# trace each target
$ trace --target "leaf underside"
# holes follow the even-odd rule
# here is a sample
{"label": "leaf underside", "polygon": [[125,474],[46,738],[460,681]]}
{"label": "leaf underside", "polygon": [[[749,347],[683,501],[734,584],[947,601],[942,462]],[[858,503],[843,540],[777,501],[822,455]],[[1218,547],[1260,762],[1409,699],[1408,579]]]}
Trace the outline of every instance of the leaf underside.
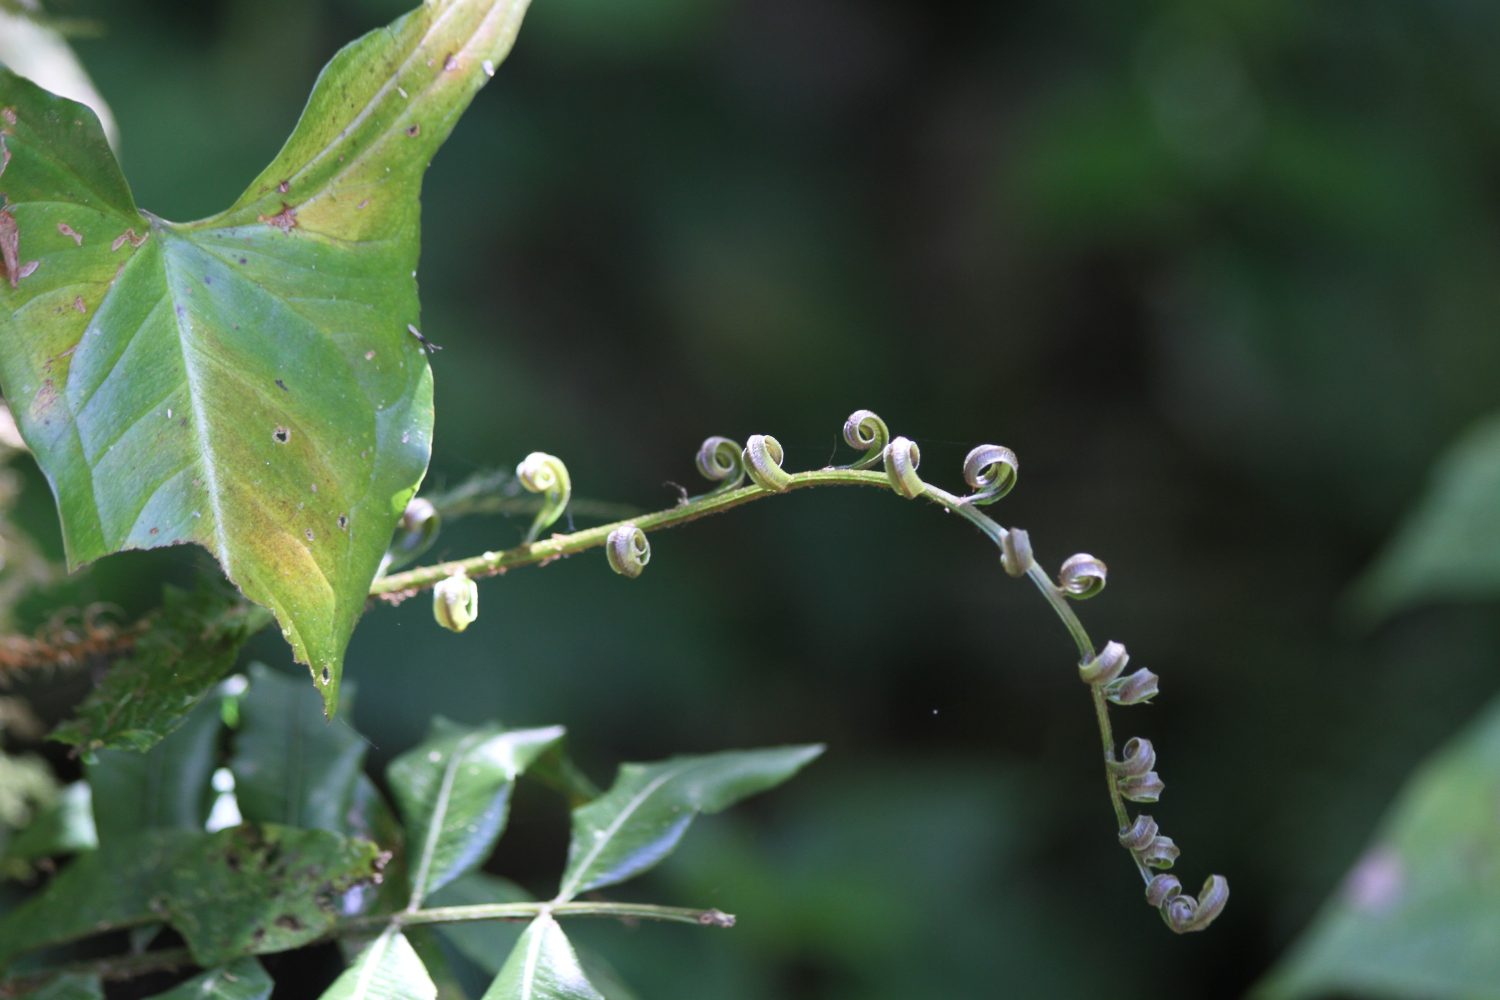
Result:
{"label": "leaf underside", "polygon": [[92,111],[0,70],[0,380],[24,436],[54,489],[71,568],[121,550],[194,542],[208,548],[244,594],[273,612],[299,660],[308,664],[330,715],[337,705],[343,653],[397,519],[426,471],[432,426],[432,378],[418,329],[419,190],[422,172],[468,102],[510,49],[526,0],[434,0],[345,47],[325,68],[291,137],[276,158],[227,211],[195,223],[175,224],[138,209]]}

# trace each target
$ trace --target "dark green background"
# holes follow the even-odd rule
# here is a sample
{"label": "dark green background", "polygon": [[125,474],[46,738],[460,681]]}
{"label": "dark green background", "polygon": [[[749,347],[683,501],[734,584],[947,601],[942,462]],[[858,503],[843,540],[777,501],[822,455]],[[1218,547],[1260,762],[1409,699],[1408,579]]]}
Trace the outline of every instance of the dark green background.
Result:
{"label": "dark green background", "polygon": [[[1161,927],[1114,837],[1086,690],[1075,679],[1070,642],[1033,591],[1003,576],[992,551],[965,525],[873,491],[798,494],[654,538],[650,570],[630,584],[593,555],[481,583],[481,620],[461,638],[437,629],[425,599],[371,613],[355,635],[346,673],[360,688],[353,721],[386,760],[418,739],[430,715],[568,726],[583,765],[601,782],[617,760],[795,741],[827,741],[829,755],[783,791],[700,826],[661,872],[626,895],[734,910],[742,922],[730,935],[659,926],[582,929],[645,999],[1234,996],[1263,972],[1349,868],[1402,779],[1496,690],[1494,605],[1422,610],[1371,628],[1348,614],[1347,590],[1417,498],[1436,453],[1500,400],[1500,145],[1499,6],[1473,2],[1308,4],[1289,0],[957,4],[856,0],[536,0],[516,49],[437,159],[424,191],[423,331],[439,344],[434,485],[547,449],[568,461],[578,495],[655,507],[671,503],[704,435],[777,434],[794,468],[832,460],[845,414],[869,406],[923,446],[923,475],[952,487],[970,445],[997,440],[1021,455],[1021,486],[993,513],[1028,530],[1046,564],[1086,549],[1110,563],[1110,589],[1080,610],[1097,639],[1118,638],[1164,679],[1157,705],[1116,713],[1120,733],[1154,739],[1169,792],[1152,812],[1186,850],[1179,871],[1191,889],[1211,870],[1229,875],[1235,896],[1211,932],[1180,940]],[[320,66],[341,43],[401,12],[398,0],[73,0],[53,10],[98,19],[105,34],[76,46],[121,123],[123,162],[142,206],[176,220],[226,205],[280,147]],[[563,859],[565,813],[555,799],[527,793],[492,869],[548,892]],[[516,543],[525,523],[491,519],[452,526],[436,553],[452,557]],[[190,556],[123,557],[95,585],[119,586],[191,560]]]}

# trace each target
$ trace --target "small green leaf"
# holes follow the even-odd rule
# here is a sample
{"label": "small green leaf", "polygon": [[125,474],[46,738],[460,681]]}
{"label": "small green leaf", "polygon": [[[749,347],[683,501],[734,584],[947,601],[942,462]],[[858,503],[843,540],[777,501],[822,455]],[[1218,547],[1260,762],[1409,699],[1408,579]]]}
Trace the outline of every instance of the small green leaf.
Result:
{"label": "small green leaf", "polygon": [[75,717],[52,732],[52,738],[90,751],[105,748],[145,752],[167,736],[233,667],[241,646],[266,623],[264,612],[245,603],[227,586],[206,583],[190,593],[169,587],[164,591],[164,607],[147,622],[130,657],[116,662],[75,712]]}
{"label": "small green leaf", "polygon": [[223,728],[219,714],[211,702],[201,703],[191,711],[178,729],[146,753],[118,750],[100,751],[87,770],[98,837],[105,844],[144,830],[171,828],[202,832],[213,804],[212,774],[216,765],[216,747]]}
{"label": "small green leaf", "polygon": [[1422,603],[1500,600],[1500,414],[1473,426],[1438,462],[1428,491],[1357,585],[1353,596],[1357,609],[1374,620]]}
{"label": "small green leaf", "polygon": [[564,902],[583,892],[622,882],[654,866],[673,850],[697,814],[719,812],[744,798],[785,782],[824,750],[821,746],[813,745],[674,758],[654,764],[622,764],[613,787],[602,797],[574,811],[568,862],[557,899]]}
{"label": "small green leaf", "polygon": [[570,943],[557,923],[550,915],[543,914],[533,921],[517,943],[505,965],[484,995],[482,1000],[605,1000],[586,978]]}
{"label": "small green leaf", "polygon": [[1339,995],[1446,1000],[1500,996],[1500,828],[1495,807],[1500,801],[1500,702],[1496,702],[1461,736],[1422,767],[1404,789],[1373,842],[1300,940],[1256,993],[1267,1000]]}
{"label": "small green leaf", "polygon": [[438,719],[428,740],[392,762],[387,776],[406,827],[413,902],[418,904],[433,892],[483,863],[504,829],[514,780],[532,761],[564,735],[561,727],[508,731],[494,725],[468,729]]}
{"label": "small green leaf", "polygon": [[[250,822],[270,822],[349,833],[349,811],[368,744],[345,723],[326,721],[319,698],[307,686],[255,662],[249,666],[250,687],[239,703],[240,724],[235,737],[235,751],[229,766],[235,778],[235,790],[242,816]],[[353,694],[347,688],[339,708],[347,714]]]}
{"label": "small green leaf", "polygon": [[379,878],[381,861],[374,845],[322,831],[246,825],[211,834],[156,829],[111,842],[75,860],[40,893],[0,919],[0,968],[17,954],[102,933],[165,920],[182,936],[197,963],[208,968],[246,955],[291,949],[323,936],[337,920],[341,897],[352,887]]}
{"label": "small green leaf", "polygon": [[436,1000],[437,990],[420,958],[405,937],[395,927],[389,927],[373,941],[327,991],[322,994],[320,1000]]}
{"label": "small green leaf", "polygon": [[259,962],[252,958],[245,958],[224,967],[206,972],[183,983],[166,992],[154,996],[153,1000],[269,1000],[275,985]]}
{"label": "small green leaf", "polygon": [[78,974],[70,974],[55,979],[46,986],[28,995],[29,1000],[104,1000],[104,993],[98,977]]}
{"label": "small green leaf", "polygon": [[322,72],[297,127],[275,159],[228,210],[197,223],[175,224],[139,209],[91,111],[0,70],[0,163],[7,202],[0,210],[0,381],[21,430],[57,497],[70,567],[119,551],[193,542],[210,549],[245,596],[273,611],[299,661],[308,663],[329,715],[335,710],[345,648],[398,518],[426,471],[432,424],[432,377],[418,327],[419,190],[425,168],[467,104],[511,48],[527,0],[432,0],[342,49]]}

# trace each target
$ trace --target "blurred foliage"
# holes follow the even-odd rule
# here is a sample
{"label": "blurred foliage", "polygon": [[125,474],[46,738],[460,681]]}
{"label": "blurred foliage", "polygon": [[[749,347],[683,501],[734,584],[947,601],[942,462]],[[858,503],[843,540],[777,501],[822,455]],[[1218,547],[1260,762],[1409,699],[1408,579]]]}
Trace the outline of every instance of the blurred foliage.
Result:
{"label": "blurred foliage", "polygon": [[1500,826],[1495,809],[1500,800],[1500,702],[1495,702],[1455,744],[1418,771],[1374,841],[1306,935],[1256,995],[1267,998],[1323,997],[1331,994],[1399,998],[1500,998],[1500,957],[1493,945],[1500,937]]}
{"label": "blurred foliage", "polygon": [[[1033,595],[1010,583],[964,530],[867,495],[800,496],[653,539],[652,571],[628,585],[588,558],[484,582],[484,614],[461,638],[436,630],[424,600],[368,613],[347,658],[362,695],[352,714],[377,764],[420,739],[429,717],[565,722],[582,767],[739,745],[822,740],[829,756],[781,795],[706,828],[640,890],[734,909],[740,926],[699,949],[645,928],[587,927],[575,937],[581,951],[605,951],[641,997],[742,1000],[913,996],[938,968],[946,996],[1236,995],[1260,978],[1360,858],[1376,822],[1408,775],[1500,689],[1500,626],[1492,596],[1450,603],[1449,593],[1356,631],[1340,604],[1429,490],[1434,459],[1498,406],[1500,86],[1492,69],[1500,7],[1471,3],[1308,4],[1239,0],[938,5],[852,0],[537,0],[514,55],[436,161],[424,194],[423,331],[439,344],[433,489],[545,448],[567,460],[579,496],[647,507],[669,501],[707,433],[776,432],[795,467],[828,460],[844,413],[869,405],[923,444],[925,476],[949,483],[970,444],[996,438],[1019,452],[1026,476],[999,515],[1027,528],[1046,563],[1085,547],[1110,563],[1112,583],[1084,617],[1163,677],[1163,697],[1137,724],[1159,747],[1169,791],[1155,815],[1235,886],[1234,902],[1211,934],[1175,939],[1142,906],[1097,782],[1097,744],[1067,648]],[[193,219],[230,200],[287,135],[318,67],[339,44],[403,9],[405,0],[57,0],[57,14],[98,19],[107,34],[76,46],[121,121],[123,163],[142,202]],[[107,598],[138,614],[189,564],[180,552],[106,561],[68,592],[77,605]],[[563,863],[564,810],[517,811],[497,873],[542,893]],[[431,554],[443,559],[515,543],[530,518],[450,525]],[[57,554],[55,515],[41,479],[29,472],[12,523]],[[76,671],[21,686],[50,722],[89,686]],[[17,606],[18,626],[40,627],[56,598]],[[285,662],[279,638],[260,636],[254,655]]]}
{"label": "blurred foliage", "polygon": [[1459,601],[1494,601],[1500,597],[1500,417],[1491,417],[1472,428],[1443,455],[1426,494],[1359,584],[1355,594],[1358,609],[1368,616],[1381,616],[1419,604]]}

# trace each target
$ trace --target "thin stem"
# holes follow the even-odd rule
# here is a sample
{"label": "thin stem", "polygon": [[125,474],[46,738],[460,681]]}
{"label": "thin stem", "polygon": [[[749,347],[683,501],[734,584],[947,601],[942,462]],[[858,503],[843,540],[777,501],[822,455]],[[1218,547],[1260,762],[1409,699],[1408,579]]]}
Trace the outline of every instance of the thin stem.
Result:
{"label": "thin stem", "polygon": [[[724,493],[705,496],[670,508],[566,534],[560,534],[505,550],[488,552],[465,559],[416,568],[387,576],[375,581],[370,590],[370,596],[400,599],[432,586],[455,573],[462,572],[473,578],[498,574],[513,568],[544,563],[603,546],[615,529],[631,524],[648,533],[681,525],[777,494],[750,484]],[[889,486],[883,473],[842,469],[823,469],[792,474],[786,490],[832,485]]]}
{"label": "thin stem", "polygon": [[[735,916],[718,910],[616,902],[575,901],[566,903],[534,902],[453,906],[375,914],[344,920],[319,940],[332,940],[376,928],[401,927],[494,920],[530,920],[546,913],[556,918],[591,917],[683,923],[698,926],[725,928],[734,926]],[[95,974],[107,979],[127,979],[150,972],[168,970],[197,965],[186,948],[174,948],[133,955],[122,955],[69,964],[26,974],[0,983],[0,998],[27,996],[53,978],[70,973]]]}

